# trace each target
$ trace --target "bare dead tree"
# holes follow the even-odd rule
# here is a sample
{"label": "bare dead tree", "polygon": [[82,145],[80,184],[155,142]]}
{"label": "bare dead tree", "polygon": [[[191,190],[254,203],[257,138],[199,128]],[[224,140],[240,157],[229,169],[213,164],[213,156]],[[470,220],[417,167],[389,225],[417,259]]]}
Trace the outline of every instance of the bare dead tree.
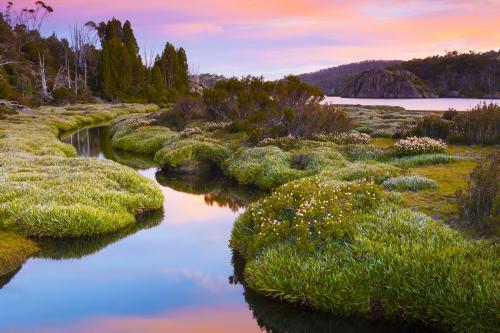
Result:
{"label": "bare dead tree", "polygon": [[95,28],[88,23],[82,26],[75,24],[70,26],[71,44],[72,49],[75,55],[74,64],[75,67],[74,72],[74,89],[75,93],[78,93],[79,68],[83,71],[83,75],[84,89],[87,89],[88,65],[88,58],[93,47],[97,44],[98,38]]}
{"label": "bare dead tree", "polygon": [[153,49],[151,48],[150,47],[149,52],[145,46],[143,48],[144,64],[145,66],[148,70],[152,68],[154,64],[154,58],[155,58]]}
{"label": "bare dead tree", "polygon": [[53,8],[42,1],[36,1],[34,8],[23,8],[19,10],[16,9],[13,2],[9,1],[4,14],[4,19],[12,28],[16,36],[15,41],[16,45],[15,45],[18,56],[20,55],[22,47],[34,41],[38,35],[45,19],[48,15],[54,12]]}
{"label": "bare dead tree", "polygon": [[41,55],[39,51],[38,55],[39,61],[39,71],[41,82],[41,93],[43,100],[50,100],[51,96],[48,90],[47,81],[45,70],[45,62],[44,55]]}

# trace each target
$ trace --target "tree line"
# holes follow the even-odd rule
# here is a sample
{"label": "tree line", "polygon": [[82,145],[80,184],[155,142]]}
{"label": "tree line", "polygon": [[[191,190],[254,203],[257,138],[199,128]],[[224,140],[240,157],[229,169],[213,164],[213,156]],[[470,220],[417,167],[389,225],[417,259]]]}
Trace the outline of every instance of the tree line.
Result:
{"label": "tree line", "polygon": [[57,104],[92,101],[97,97],[109,101],[167,103],[175,101],[178,97],[189,93],[189,80],[187,56],[185,50],[167,42],[163,52],[154,57],[146,52],[141,56],[139,47],[130,22],[122,22],[115,18],[105,22],[96,23],[91,21],[83,25],[76,24],[70,27],[70,39],[58,38],[55,33],[47,37],[41,35],[40,30],[46,17],[54,12],[54,8],[41,1],[36,1],[32,7],[18,10],[12,2],[8,2],[5,10],[0,11],[0,99],[15,101],[23,105],[34,106],[42,104]]}

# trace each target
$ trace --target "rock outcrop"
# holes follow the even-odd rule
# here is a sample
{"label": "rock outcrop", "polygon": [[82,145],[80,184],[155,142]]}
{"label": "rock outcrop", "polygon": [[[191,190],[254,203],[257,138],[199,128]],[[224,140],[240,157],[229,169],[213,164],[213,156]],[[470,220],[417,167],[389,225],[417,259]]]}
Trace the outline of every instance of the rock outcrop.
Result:
{"label": "rock outcrop", "polygon": [[401,70],[369,70],[353,76],[347,80],[341,92],[341,97],[358,98],[430,98],[437,97],[418,77],[409,71]]}

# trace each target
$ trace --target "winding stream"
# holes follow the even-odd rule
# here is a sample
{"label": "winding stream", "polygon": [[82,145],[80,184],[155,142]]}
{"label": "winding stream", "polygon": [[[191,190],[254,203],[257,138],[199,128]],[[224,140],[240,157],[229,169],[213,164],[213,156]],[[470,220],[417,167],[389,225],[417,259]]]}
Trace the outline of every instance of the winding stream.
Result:
{"label": "winding stream", "polygon": [[330,316],[276,303],[245,290],[238,282],[241,263],[228,246],[232,225],[246,205],[259,197],[259,193],[235,185],[215,173],[185,177],[175,177],[158,171],[149,157],[121,153],[111,150],[106,127],[97,127],[83,130],[68,137],[65,141],[74,145],[81,156],[108,158],[133,167],[143,175],[157,182],[165,196],[164,210],[145,217],[138,223],[114,234],[97,238],[66,241],[46,240],[41,242],[42,249],[36,258],[32,258],[15,274],[0,281],[0,332],[105,332],[109,333],[152,332],[358,332],[418,331],[416,328],[393,326],[356,319],[340,319]]}

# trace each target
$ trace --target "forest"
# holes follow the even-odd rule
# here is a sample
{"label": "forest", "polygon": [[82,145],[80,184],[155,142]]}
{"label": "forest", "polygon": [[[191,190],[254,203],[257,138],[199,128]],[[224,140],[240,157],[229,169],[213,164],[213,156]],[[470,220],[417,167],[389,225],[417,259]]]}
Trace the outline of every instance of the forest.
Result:
{"label": "forest", "polygon": [[70,27],[70,40],[60,38],[54,33],[48,37],[42,37],[41,32],[44,21],[55,11],[51,6],[41,1],[37,1],[32,8],[17,9],[11,1],[0,14],[0,98],[28,106],[36,106],[44,104],[61,104],[92,101],[97,97],[107,101],[168,103],[189,92],[188,64],[186,52],[182,47],[178,48],[167,42],[162,53],[155,55],[145,52],[141,55],[130,21],[121,22],[114,18],[106,22],[88,22],[82,25],[76,24]]}

